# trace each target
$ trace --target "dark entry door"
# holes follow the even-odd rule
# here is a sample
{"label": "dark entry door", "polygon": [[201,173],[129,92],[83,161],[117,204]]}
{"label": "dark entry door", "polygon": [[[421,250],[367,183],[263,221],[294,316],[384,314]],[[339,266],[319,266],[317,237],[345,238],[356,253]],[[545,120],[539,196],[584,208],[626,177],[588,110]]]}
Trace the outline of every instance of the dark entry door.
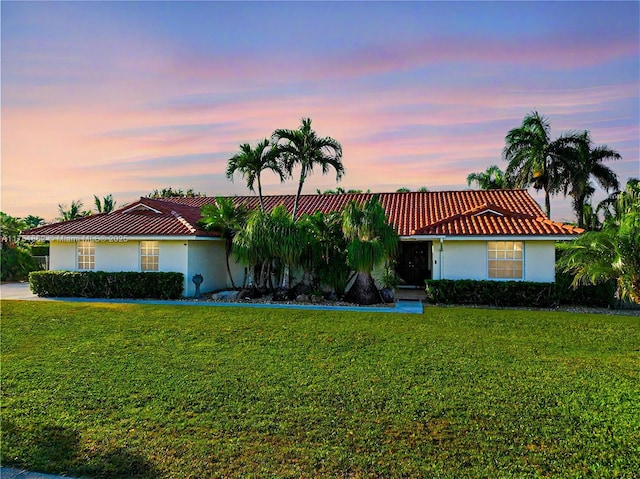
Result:
{"label": "dark entry door", "polygon": [[431,278],[431,250],[432,242],[401,242],[397,266],[397,273],[404,282],[404,285],[409,286],[424,287],[424,281]]}

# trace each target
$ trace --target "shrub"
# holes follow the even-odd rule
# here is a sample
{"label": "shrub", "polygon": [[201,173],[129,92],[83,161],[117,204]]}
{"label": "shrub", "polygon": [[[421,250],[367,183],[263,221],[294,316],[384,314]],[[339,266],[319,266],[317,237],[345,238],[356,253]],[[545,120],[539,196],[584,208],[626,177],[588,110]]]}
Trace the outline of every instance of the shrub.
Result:
{"label": "shrub", "polygon": [[50,253],[50,248],[49,244],[35,244],[31,246],[31,254],[34,256],[48,256]]}
{"label": "shrub", "polygon": [[29,278],[31,291],[39,296],[99,298],[163,299],[176,299],[182,296],[184,277],[182,273],[172,272],[101,272],[39,271],[30,274]]}
{"label": "shrub", "polygon": [[614,288],[612,283],[595,286],[585,286],[574,289],[570,286],[572,278],[564,274],[558,274],[555,283],[545,283],[513,281],[443,280],[426,280],[427,301],[432,303],[449,304],[474,304],[500,306],[556,307],[560,305],[575,305],[597,307],[610,307],[614,305]]}
{"label": "shrub", "polygon": [[0,279],[3,281],[8,281],[23,280],[27,278],[30,272],[40,269],[36,261],[33,257],[29,248],[21,245],[13,245],[3,242],[0,252]]}

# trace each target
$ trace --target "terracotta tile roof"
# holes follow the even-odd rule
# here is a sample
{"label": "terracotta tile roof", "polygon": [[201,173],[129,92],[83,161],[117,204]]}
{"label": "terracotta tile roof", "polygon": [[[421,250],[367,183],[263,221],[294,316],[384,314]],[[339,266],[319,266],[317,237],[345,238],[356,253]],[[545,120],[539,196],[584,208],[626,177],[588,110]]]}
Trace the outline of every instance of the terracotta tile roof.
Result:
{"label": "terracotta tile roof", "polygon": [[147,198],[142,198],[138,201],[107,214],[97,214],[72,220],[39,227],[23,232],[23,236],[167,236],[218,236],[217,233],[204,231],[196,224],[200,217],[200,212],[198,208]]}
{"label": "terracotta tile roof", "polygon": [[[580,229],[550,221],[526,190],[468,190],[458,191],[394,193],[370,193],[331,195],[301,195],[298,214],[338,211],[344,208],[349,201],[353,200],[361,204],[377,194],[389,218],[401,236],[420,235],[474,236],[505,235],[567,236],[582,233]],[[133,204],[106,215],[99,215],[37,228],[24,233],[24,235],[185,235],[196,236],[217,234],[203,230],[197,225],[202,205],[215,203],[215,197],[196,197],[192,198],[171,198],[159,200],[144,198]],[[295,197],[290,195],[263,196],[268,211],[282,204],[291,212]],[[259,208],[258,196],[233,196],[234,204],[243,204],[249,208]],[[160,212],[156,214],[150,207]]]}

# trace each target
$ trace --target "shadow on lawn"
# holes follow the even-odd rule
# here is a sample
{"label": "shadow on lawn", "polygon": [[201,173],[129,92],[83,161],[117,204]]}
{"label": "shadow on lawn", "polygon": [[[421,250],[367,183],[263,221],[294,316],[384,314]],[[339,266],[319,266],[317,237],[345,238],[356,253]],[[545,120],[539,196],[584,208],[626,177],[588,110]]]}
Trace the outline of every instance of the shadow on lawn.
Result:
{"label": "shadow on lawn", "polygon": [[23,428],[10,421],[2,420],[2,463],[7,466],[11,465],[33,471],[57,474],[64,474],[95,478],[123,479],[127,478],[150,479],[160,477],[159,472],[149,461],[125,448],[106,444],[102,447],[84,450],[80,446],[80,434],[73,429],[52,425],[46,425],[34,428]]}

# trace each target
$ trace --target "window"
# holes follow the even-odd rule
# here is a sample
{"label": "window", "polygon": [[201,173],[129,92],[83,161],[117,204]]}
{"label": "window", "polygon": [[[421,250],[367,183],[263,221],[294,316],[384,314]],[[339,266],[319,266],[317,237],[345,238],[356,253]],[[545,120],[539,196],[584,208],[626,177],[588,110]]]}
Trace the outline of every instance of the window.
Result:
{"label": "window", "polygon": [[78,241],[77,246],[77,262],[79,270],[93,270],[95,267],[95,243],[92,241]]}
{"label": "window", "polygon": [[496,241],[494,242],[488,242],[488,268],[489,278],[494,279],[523,279],[523,242],[515,241]]}
{"label": "window", "polygon": [[141,241],[140,244],[141,271],[158,271],[159,267],[159,246],[158,241]]}

